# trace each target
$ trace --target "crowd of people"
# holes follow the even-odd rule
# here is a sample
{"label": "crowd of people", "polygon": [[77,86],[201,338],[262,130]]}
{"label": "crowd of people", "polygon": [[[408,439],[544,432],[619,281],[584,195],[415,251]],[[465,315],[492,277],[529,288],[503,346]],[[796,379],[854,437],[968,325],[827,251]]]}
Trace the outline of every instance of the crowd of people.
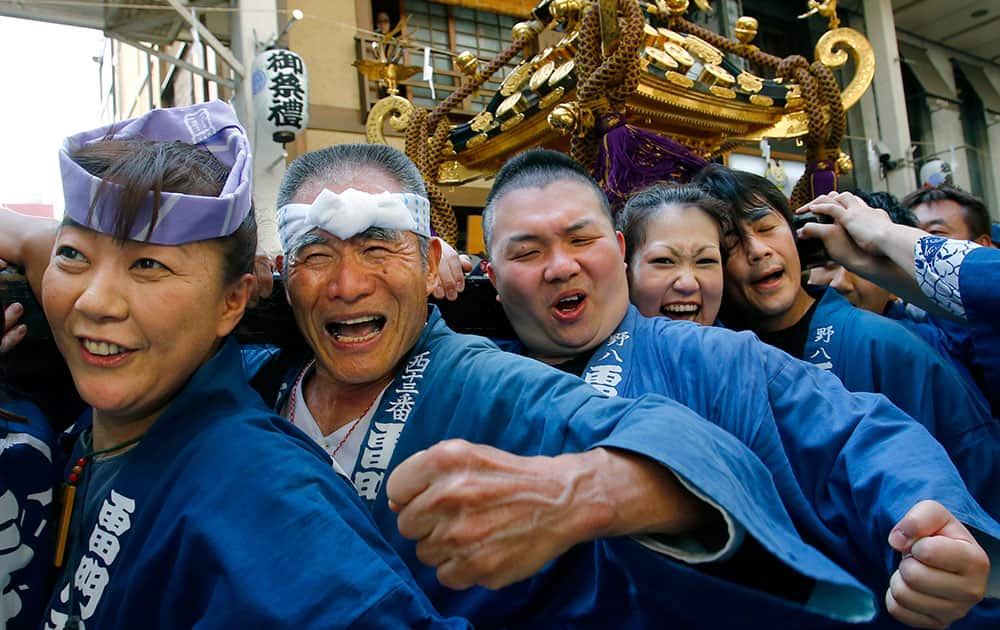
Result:
{"label": "crowd of people", "polygon": [[[232,334],[250,302],[268,289],[254,277],[256,242],[249,145],[231,107],[217,102],[164,110],[68,138],[59,154],[67,208],[60,224],[0,211],[0,260],[24,267],[85,411],[71,418],[11,383],[0,384],[0,615],[7,628],[439,627],[816,628],[850,627],[994,628],[1000,621],[1000,489],[1000,359],[1000,251],[992,248],[983,204],[955,188],[924,189],[904,198],[831,192],[794,211],[777,188],[762,177],[711,164],[686,185],[661,183],[635,193],[617,217],[589,172],[562,153],[535,148],[511,158],[496,175],[483,212],[487,274],[518,340],[513,344],[452,332],[429,298],[457,299],[468,267],[458,253],[431,233],[428,195],[418,168],[402,153],[384,145],[344,144],[306,153],[289,164],[277,197],[283,288],[303,342],[288,346],[240,345]],[[6,307],[1,354],[17,347],[26,334],[20,304]],[[798,249],[809,242],[826,257],[808,270]]]}

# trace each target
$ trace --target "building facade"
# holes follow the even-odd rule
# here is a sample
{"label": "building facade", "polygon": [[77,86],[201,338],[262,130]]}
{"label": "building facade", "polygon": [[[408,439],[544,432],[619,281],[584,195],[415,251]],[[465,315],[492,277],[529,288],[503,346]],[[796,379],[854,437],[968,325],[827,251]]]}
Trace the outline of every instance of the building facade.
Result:
{"label": "building facade", "polygon": [[[23,3],[0,11],[6,14],[102,28],[109,37],[102,64],[102,84],[108,120],[122,120],[156,107],[187,104],[214,98],[233,100],[252,138],[255,156],[256,201],[268,250],[278,246],[267,217],[273,215],[276,189],[287,161],[304,152],[343,142],[364,142],[366,112],[385,93],[385,86],[364,78],[352,64],[372,57],[377,30],[405,23],[402,33],[408,43],[400,63],[415,67],[415,73],[401,83],[401,93],[419,106],[432,107],[446,98],[463,80],[456,56],[467,50],[485,61],[494,57],[511,41],[510,27],[528,17],[535,3],[530,0],[205,0],[168,0],[172,7],[153,11],[148,4],[122,10],[96,0],[90,3],[105,16],[69,14],[82,8],[33,8]],[[934,159],[946,162],[955,184],[985,199],[995,220],[1000,218],[1000,55],[990,39],[1000,21],[1000,8],[994,0],[957,0],[951,4],[926,0],[841,0],[838,13],[843,24],[866,33],[877,57],[873,86],[848,113],[848,133],[843,147],[853,158],[855,169],[841,180],[841,187],[887,190],[901,197],[918,186],[920,168]],[[250,102],[249,69],[256,54],[273,42],[302,55],[309,72],[309,128],[284,147],[259,133]],[[714,0],[712,14],[695,12],[694,19],[731,36],[738,16],[758,17],[760,28],[755,44],[775,55],[801,54],[812,60],[814,44],[828,27],[821,15],[798,20],[808,3],[761,0]],[[443,189],[457,213],[465,245],[474,250],[478,240],[476,214],[484,202],[489,183],[483,181]],[[454,119],[459,122],[492,96],[510,65],[457,108]],[[766,148],[784,161],[793,177],[805,151],[793,141],[779,141]],[[748,143],[735,151],[732,165],[764,170],[761,145]],[[388,142],[402,149],[403,135],[386,130]],[[533,50],[549,45],[543,32]],[[289,27],[295,9],[302,17]]]}

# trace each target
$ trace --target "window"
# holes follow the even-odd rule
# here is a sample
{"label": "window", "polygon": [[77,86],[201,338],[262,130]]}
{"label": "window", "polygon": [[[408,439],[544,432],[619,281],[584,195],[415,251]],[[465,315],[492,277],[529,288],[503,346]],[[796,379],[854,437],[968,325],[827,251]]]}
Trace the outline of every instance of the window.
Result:
{"label": "window", "polygon": [[[461,7],[440,4],[426,0],[405,0],[401,14],[410,16],[406,31],[414,48],[428,46],[432,49],[431,62],[434,72],[435,99],[431,100],[431,92],[425,81],[420,81],[420,74],[404,83],[410,87],[410,99],[416,106],[433,107],[442,101],[461,84],[461,73],[454,65],[454,57],[465,50],[473,53],[484,65],[494,58],[508,46],[512,40],[511,29],[519,20],[518,18]],[[511,68],[505,68],[496,73],[476,94],[469,98],[464,108],[480,110],[489,100]],[[410,50],[408,64],[423,66],[423,59],[418,50]]]}

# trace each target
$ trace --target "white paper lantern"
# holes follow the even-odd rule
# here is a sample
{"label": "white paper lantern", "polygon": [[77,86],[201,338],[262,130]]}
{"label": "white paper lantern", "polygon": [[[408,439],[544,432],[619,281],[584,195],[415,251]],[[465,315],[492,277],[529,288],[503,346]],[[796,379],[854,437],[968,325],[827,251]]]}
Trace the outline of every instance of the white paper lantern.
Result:
{"label": "white paper lantern", "polygon": [[264,51],[255,58],[252,73],[252,90],[255,113],[258,129],[269,133],[275,142],[286,143],[293,141],[296,135],[306,129],[308,122],[308,77],[304,61],[299,55],[286,49],[275,48]]}

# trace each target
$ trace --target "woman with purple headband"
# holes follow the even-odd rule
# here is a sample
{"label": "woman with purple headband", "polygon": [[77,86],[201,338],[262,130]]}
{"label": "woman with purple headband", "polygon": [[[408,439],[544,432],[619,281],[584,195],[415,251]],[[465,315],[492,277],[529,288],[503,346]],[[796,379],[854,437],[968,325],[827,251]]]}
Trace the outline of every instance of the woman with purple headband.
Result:
{"label": "woman with purple headband", "polygon": [[57,581],[42,622],[45,628],[400,627],[468,625],[462,620],[440,620],[405,568],[378,533],[350,484],[333,473],[329,457],[305,435],[267,409],[247,384],[238,347],[230,334],[242,316],[251,293],[256,234],[250,195],[250,155],[246,138],[230,106],[215,102],[170,110],[156,110],[143,117],[69,138],[60,154],[67,210],[42,282],[43,305],[55,339],[82,398],[91,407],[64,436],[67,453],[55,556]]}

